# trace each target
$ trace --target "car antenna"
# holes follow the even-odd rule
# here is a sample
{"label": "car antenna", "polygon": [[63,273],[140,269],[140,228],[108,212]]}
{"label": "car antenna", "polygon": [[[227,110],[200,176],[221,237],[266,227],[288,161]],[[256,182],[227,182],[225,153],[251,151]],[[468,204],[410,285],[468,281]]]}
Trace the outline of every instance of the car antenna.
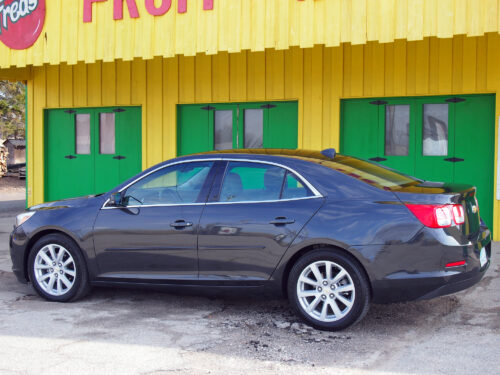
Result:
{"label": "car antenna", "polygon": [[334,159],[336,155],[336,151],[335,148],[328,148],[330,149],[325,149],[321,151],[321,153],[322,155],[327,157],[331,159]]}

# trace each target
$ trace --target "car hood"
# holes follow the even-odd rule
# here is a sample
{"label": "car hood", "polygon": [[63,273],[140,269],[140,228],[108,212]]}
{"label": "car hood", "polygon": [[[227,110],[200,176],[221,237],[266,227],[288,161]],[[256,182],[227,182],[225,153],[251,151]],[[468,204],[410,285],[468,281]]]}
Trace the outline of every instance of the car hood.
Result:
{"label": "car hood", "polygon": [[33,206],[29,208],[30,211],[49,210],[65,208],[70,208],[86,206],[89,202],[97,197],[103,194],[99,194],[97,195],[91,195],[73,198],[63,200],[48,202]]}

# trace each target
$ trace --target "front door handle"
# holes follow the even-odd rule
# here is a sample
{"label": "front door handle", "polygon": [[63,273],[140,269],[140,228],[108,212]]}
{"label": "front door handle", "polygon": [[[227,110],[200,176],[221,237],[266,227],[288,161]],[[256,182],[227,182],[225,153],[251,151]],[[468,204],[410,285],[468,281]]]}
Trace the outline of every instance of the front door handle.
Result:
{"label": "front door handle", "polygon": [[283,225],[296,223],[294,219],[292,219],[284,217],[276,217],[274,220],[270,221],[270,224],[279,225]]}
{"label": "front door handle", "polygon": [[180,229],[192,226],[193,225],[191,222],[187,222],[184,220],[176,220],[175,222],[170,224],[171,227],[178,229]]}

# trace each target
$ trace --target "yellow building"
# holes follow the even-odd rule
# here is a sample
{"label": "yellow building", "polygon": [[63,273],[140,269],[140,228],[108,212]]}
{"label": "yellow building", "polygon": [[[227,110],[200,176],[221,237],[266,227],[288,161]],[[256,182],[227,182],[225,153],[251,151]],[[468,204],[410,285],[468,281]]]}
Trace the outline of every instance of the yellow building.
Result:
{"label": "yellow building", "polygon": [[27,81],[27,185],[28,205],[67,196],[101,192],[145,168],[177,155],[217,148],[270,147],[320,149],[334,147],[341,152],[373,160],[428,180],[472,183],[477,186],[481,215],[499,239],[500,187],[496,186],[498,95],[500,87],[500,0],[31,0],[0,0],[0,79]]}

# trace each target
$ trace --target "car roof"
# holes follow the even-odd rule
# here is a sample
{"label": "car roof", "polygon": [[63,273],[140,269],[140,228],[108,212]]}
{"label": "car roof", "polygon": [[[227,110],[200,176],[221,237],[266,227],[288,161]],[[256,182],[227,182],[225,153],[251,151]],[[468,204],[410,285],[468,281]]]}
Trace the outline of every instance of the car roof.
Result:
{"label": "car roof", "polygon": [[278,149],[264,148],[262,149],[240,149],[220,150],[203,152],[185,156],[184,158],[195,158],[203,156],[212,157],[230,158],[235,156],[240,157],[244,155],[257,156],[285,157],[309,161],[313,161],[310,159],[316,159],[317,161],[332,160],[332,158],[324,155],[323,151],[300,149]]}

